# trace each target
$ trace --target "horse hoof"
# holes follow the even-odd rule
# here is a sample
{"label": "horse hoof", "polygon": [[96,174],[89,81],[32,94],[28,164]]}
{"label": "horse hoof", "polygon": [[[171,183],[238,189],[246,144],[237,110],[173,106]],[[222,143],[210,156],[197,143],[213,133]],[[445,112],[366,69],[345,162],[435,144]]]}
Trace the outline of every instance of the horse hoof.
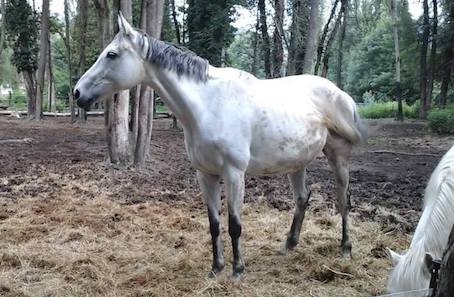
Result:
{"label": "horse hoof", "polygon": [[352,254],[351,252],[352,248],[352,244],[351,243],[347,243],[343,245],[342,246],[342,254],[343,258],[352,258]]}
{"label": "horse hoof", "polygon": [[213,278],[217,276],[223,269],[224,268],[224,264],[220,263],[219,263],[215,265],[214,264],[211,270],[208,274],[209,279],[210,278]]}
{"label": "horse hoof", "polygon": [[287,245],[285,243],[277,252],[277,254],[283,256],[287,255],[288,251]]}
{"label": "horse hoof", "polygon": [[277,252],[281,255],[286,255],[288,252],[289,251],[293,250],[297,245],[298,243],[298,241],[292,238],[287,238],[286,242],[285,243],[281,249]]}
{"label": "horse hoof", "polygon": [[208,273],[208,278],[215,278],[217,275],[217,273],[212,270]]}
{"label": "horse hoof", "polygon": [[231,276],[231,279],[233,283],[239,283],[241,279],[241,273],[239,272],[233,272]]}

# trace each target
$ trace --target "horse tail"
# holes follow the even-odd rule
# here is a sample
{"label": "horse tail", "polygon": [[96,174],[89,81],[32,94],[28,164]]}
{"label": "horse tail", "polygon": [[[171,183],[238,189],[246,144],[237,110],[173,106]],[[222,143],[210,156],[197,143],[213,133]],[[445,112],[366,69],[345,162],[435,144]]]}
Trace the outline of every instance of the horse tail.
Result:
{"label": "horse tail", "polygon": [[356,104],[350,96],[341,90],[340,93],[336,92],[333,99],[331,106],[325,106],[325,113],[328,129],[333,131],[346,139],[353,144],[357,144],[366,140],[367,136],[367,129],[361,119],[357,110]]}

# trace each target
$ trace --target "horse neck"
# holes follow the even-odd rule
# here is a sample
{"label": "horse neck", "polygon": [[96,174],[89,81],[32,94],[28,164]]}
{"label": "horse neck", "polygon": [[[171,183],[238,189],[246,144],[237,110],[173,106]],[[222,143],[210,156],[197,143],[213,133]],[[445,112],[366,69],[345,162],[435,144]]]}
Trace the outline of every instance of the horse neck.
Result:
{"label": "horse neck", "polygon": [[425,192],[425,203],[423,212],[420,220],[416,228],[410,247],[410,249],[420,241],[424,244],[426,251],[430,252],[437,257],[441,257],[447,243],[452,224],[454,223],[454,175],[451,164],[454,160],[450,160],[444,157],[431,176]]}
{"label": "horse neck", "polygon": [[389,279],[388,284],[388,288],[391,292],[421,289],[428,287],[428,279],[423,270],[425,250],[425,242],[419,241],[413,245],[406,253],[394,269]]}
{"label": "horse neck", "polygon": [[150,65],[148,71],[148,77],[145,83],[157,90],[161,98],[161,99],[180,122],[185,129],[189,129],[197,127],[199,117],[204,105],[202,101],[203,97],[204,82],[198,82],[184,76],[180,76],[170,70],[162,69],[154,65]]}

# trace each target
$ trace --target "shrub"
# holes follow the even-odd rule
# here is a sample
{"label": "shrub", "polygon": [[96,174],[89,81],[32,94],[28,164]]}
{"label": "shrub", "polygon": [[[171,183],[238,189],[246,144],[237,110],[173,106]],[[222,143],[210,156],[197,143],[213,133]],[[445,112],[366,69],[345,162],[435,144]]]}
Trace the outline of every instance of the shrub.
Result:
{"label": "shrub", "polygon": [[55,103],[57,105],[55,105],[57,113],[58,112],[63,112],[66,107],[65,101],[63,100],[59,100],[57,99]]}
{"label": "shrub", "polygon": [[427,124],[431,131],[441,134],[454,134],[454,105],[450,105],[443,109],[438,108],[430,110],[427,117]]}
{"label": "shrub", "polygon": [[[393,101],[386,102],[375,102],[358,108],[360,115],[364,118],[374,119],[385,118],[395,118],[397,113],[397,102]],[[419,114],[419,104],[416,103],[412,105],[409,105],[403,102],[403,108],[404,118],[417,118]]]}
{"label": "shrub", "polygon": [[17,108],[19,109],[27,107],[27,98],[25,94],[26,93],[21,90],[13,90],[12,94],[11,107]]}

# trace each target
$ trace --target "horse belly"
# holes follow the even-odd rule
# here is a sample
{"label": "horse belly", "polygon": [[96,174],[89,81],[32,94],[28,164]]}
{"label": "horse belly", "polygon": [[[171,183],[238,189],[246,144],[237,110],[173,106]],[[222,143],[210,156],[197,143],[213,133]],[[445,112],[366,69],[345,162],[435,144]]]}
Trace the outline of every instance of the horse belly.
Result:
{"label": "horse belly", "polygon": [[322,124],[315,125],[292,125],[292,128],[286,130],[286,132],[282,129],[273,134],[273,129],[261,132],[256,139],[257,144],[251,147],[251,157],[247,172],[254,175],[269,175],[295,172],[308,166],[322,150],[325,145],[328,131]]}

